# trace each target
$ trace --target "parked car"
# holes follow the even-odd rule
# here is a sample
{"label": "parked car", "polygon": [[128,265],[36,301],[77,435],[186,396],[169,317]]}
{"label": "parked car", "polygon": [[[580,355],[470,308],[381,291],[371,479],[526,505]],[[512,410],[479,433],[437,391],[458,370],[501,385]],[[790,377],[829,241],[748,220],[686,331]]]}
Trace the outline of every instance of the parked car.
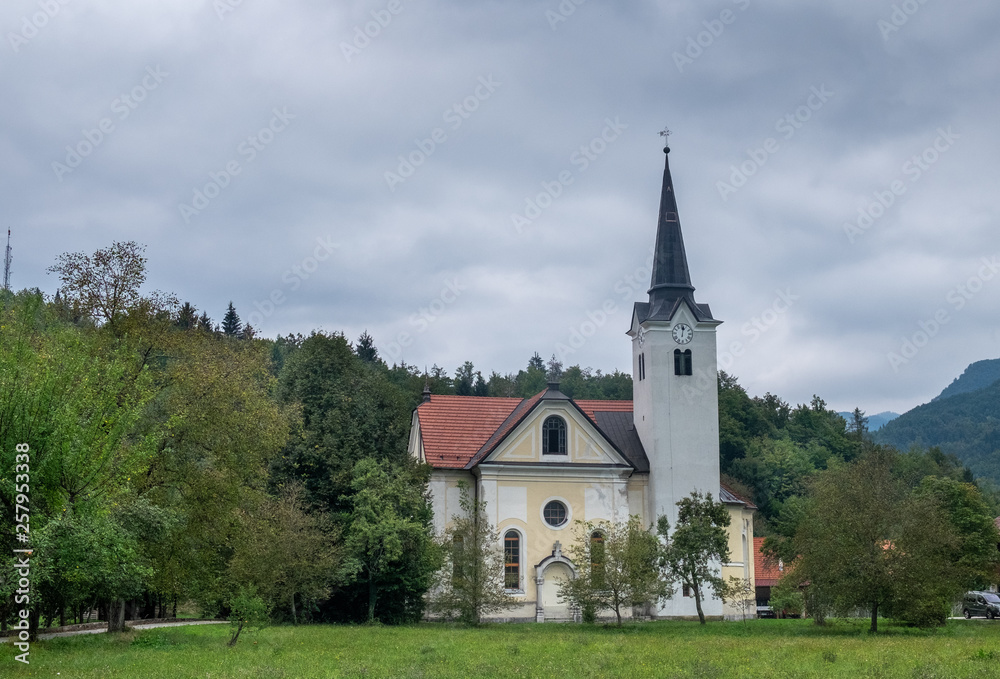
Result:
{"label": "parked car", "polygon": [[984,616],[988,619],[992,619],[1000,617],[1000,595],[994,592],[972,591],[966,593],[963,598],[962,611],[966,619],[976,616]]}
{"label": "parked car", "polygon": [[775,612],[771,606],[765,605],[757,605],[756,609],[758,618],[768,618],[772,619],[777,617]]}

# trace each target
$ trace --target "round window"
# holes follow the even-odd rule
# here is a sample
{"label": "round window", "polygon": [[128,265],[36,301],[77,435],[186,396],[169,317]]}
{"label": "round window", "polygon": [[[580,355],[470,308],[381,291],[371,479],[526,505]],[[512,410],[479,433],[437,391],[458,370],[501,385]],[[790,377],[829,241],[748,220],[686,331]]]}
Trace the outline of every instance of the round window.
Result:
{"label": "round window", "polygon": [[546,523],[554,527],[559,527],[565,524],[567,520],[567,508],[562,502],[553,500],[546,504],[543,511],[543,516]]}

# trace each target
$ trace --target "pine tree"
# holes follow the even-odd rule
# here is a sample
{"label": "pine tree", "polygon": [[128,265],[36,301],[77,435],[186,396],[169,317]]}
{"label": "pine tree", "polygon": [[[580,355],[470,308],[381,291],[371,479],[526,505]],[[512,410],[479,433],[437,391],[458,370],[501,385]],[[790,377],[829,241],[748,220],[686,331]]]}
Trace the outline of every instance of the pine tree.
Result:
{"label": "pine tree", "polygon": [[242,329],[242,324],[231,300],[222,323],[222,330],[225,335],[233,337],[240,337]]}
{"label": "pine tree", "polygon": [[178,312],[177,318],[174,325],[184,330],[193,329],[198,325],[198,318],[197,311],[189,302],[185,302],[181,307]]}
{"label": "pine tree", "polygon": [[214,332],[214,326],[213,322],[206,312],[202,312],[204,313],[198,318],[197,329],[202,331],[209,332]]}
{"label": "pine tree", "polygon": [[377,348],[374,345],[374,340],[365,330],[359,338],[355,350],[357,356],[366,363],[377,363],[379,359]]}
{"label": "pine tree", "polygon": [[467,361],[455,371],[455,395],[468,396],[473,394],[473,390],[475,375],[474,365],[471,362]]}
{"label": "pine tree", "polygon": [[476,371],[476,380],[473,389],[473,395],[482,397],[486,397],[490,395],[489,388],[480,371]]}
{"label": "pine tree", "polygon": [[545,365],[544,361],[536,351],[529,360],[528,367],[529,370],[534,369],[541,370],[545,370]]}

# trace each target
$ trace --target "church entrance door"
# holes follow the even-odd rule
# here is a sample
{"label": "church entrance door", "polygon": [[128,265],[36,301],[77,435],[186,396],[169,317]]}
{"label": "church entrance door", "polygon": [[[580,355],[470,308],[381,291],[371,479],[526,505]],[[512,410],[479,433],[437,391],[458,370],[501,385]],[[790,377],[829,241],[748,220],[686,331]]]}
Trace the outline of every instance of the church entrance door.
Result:
{"label": "church entrance door", "polygon": [[545,621],[562,620],[572,620],[572,615],[569,603],[559,599],[559,590],[561,583],[573,578],[572,572],[566,564],[559,562],[549,564],[543,573],[544,581],[542,588],[542,605]]}

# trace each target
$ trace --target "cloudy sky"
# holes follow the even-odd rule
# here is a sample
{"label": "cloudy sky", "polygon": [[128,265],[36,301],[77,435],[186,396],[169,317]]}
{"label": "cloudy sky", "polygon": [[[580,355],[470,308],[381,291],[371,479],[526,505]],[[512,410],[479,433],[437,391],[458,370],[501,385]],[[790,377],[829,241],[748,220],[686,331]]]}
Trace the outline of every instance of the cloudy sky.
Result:
{"label": "cloudy sky", "polygon": [[670,158],[696,295],[720,318],[720,361],[753,395],[771,391],[797,404],[819,393],[835,408],[903,411],[932,398],[972,361],[1000,356],[1000,249],[997,189],[1000,7],[988,0],[691,1],[507,0],[503,2],[371,0],[261,2],[257,0],[6,0],[0,7],[0,130],[2,225],[13,229],[13,286],[56,291],[57,279],[44,271],[62,251],[94,251],[120,239],[148,245],[149,288],[172,291],[219,321],[229,301],[266,336],[322,329],[355,338],[367,328],[387,360],[453,369],[468,359],[483,371],[516,372],[534,352],[606,371],[630,369],[629,320],[632,301],[645,300],[663,160],[659,129],[672,129]]}

